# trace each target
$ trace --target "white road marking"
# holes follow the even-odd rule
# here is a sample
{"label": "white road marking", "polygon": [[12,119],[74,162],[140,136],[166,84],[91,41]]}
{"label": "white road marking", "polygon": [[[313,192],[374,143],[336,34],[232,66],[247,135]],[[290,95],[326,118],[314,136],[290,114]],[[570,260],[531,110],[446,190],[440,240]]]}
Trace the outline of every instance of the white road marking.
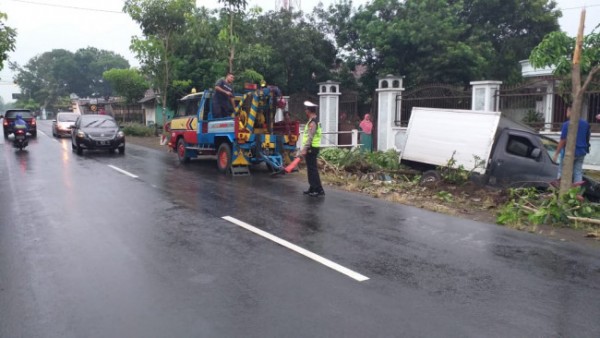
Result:
{"label": "white road marking", "polygon": [[138,176],[128,172],[124,170],[112,165],[107,165],[111,168],[121,173],[131,177],[134,178],[138,178]]}
{"label": "white road marking", "polygon": [[223,219],[235,224],[283,246],[309,258],[330,268],[348,276],[360,282],[368,280],[369,278],[351,270],[325,258],[311,252],[287,241],[237,219],[229,216],[224,216]]}

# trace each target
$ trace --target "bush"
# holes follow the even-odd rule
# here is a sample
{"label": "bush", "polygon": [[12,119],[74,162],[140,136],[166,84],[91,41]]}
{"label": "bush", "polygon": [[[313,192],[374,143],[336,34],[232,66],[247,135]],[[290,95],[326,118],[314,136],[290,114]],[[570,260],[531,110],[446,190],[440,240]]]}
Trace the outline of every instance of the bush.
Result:
{"label": "bush", "polygon": [[399,167],[399,154],[393,150],[389,150],[385,152],[365,152],[358,149],[351,150],[338,148],[326,148],[321,150],[319,156],[331,164],[340,169],[350,172],[364,172],[362,173],[384,170],[397,170]]}
{"label": "bush", "polygon": [[138,123],[128,123],[124,125],[122,129],[125,134],[125,135],[130,136],[142,136],[140,137],[154,136],[155,132],[155,128],[153,127],[148,127],[142,124]]}

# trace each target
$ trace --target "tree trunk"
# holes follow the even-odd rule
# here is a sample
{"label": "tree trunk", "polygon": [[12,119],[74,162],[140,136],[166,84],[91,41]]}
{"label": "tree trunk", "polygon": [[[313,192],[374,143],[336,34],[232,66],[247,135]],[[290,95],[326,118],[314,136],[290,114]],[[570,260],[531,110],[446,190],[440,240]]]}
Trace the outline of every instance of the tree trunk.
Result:
{"label": "tree trunk", "polygon": [[229,37],[230,46],[229,65],[229,72],[233,74],[233,62],[234,58],[235,50],[233,35],[233,21],[234,15],[233,10],[234,9],[230,8],[230,16]]}
{"label": "tree trunk", "polygon": [[[581,84],[580,61],[582,51],[585,16],[585,8],[581,13],[579,28],[573,57],[572,72],[572,98],[573,102],[571,112],[569,119],[568,131],[565,148],[565,155],[561,164],[562,169],[559,193],[561,196],[565,195],[572,186],[573,172],[573,164],[575,156],[575,148],[578,129],[581,113],[584,89]],[[594,75],[589,73],[588,79]]]}

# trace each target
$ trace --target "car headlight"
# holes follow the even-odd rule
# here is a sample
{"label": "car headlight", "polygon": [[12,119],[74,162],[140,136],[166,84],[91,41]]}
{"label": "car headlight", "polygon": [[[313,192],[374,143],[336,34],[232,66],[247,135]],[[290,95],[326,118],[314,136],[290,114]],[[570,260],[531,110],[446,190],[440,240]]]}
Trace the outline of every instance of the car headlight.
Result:
{"label": "car headlight", "polygon": [[125,135],[123,131],[118,131],[116,135],[118,139],[119,138],[123,138]]}
{"label": "car headlight", "polygon": [[77,137],[81,138],[85,138],[86,135],[85,134],[83,131],[78,131],[77,133]]}

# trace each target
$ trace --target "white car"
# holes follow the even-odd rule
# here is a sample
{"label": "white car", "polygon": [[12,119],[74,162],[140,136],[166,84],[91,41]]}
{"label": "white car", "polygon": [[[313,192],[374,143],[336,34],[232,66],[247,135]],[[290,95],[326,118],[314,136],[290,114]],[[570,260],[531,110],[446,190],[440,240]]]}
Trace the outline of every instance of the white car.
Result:
{"label": "white car", "polygon": [[52,133],[54,137],[70,136],[72,131],[72,127],[77,119],[80,115],[78,113],[66,112],[58,112],[56,118],[56,119],[52,121]]}

